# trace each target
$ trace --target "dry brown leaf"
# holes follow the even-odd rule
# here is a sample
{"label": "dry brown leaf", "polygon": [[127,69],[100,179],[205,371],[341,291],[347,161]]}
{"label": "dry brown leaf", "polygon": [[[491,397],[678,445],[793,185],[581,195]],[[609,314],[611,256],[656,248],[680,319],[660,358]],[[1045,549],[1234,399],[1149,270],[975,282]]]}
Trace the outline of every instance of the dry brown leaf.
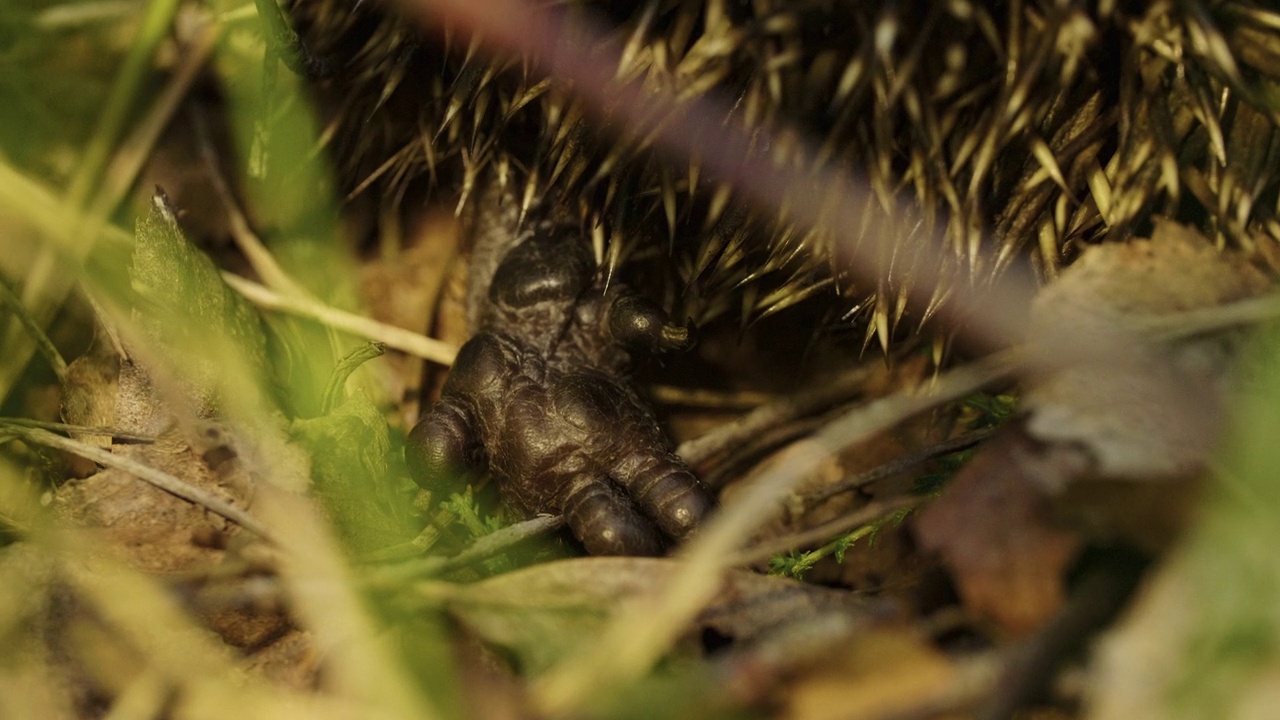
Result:
{"label": "dry brown leaf", "polygon": [[[869,720],[875,718],[910,716],[910,710],[936,707],[957,681],[957,672],[953,662],[912,633],[900,629],[882,628],[861,635],[840,654],[830,659],[819,671],[798,680],[787,697],[781,717],[791,720]],[[958,715],[929,713],[928,718],[962,717]]]}
{"label": "dry brown leaf", "polygon": [[[515,652],[526,670],[544,669],[587,639],[596,636],[606,619],[624,602],[640,600],[667,583],[679,563],[670,559],[595,557],[552,562],[489,579],[451,592],[449,609],[481,638]],[[828,612],[842,612],[861,619],[884,613],[882,607],[849,593],[744,571],[729,573],[715,602],[700,615],[695,630],[711,630],[725,640],[742,641],[782,624]]]}
{"label": "dry brown leaf", "polygon": [[[1054,521],[1065,511],[1092,537],[1121,538],[1151,549],[1175,537],[1193,497],[1189,480],[1201,470],[1217,439],[1210,430],[1219,411],[1216,392],[1232,356],[1229,339],[1218,336],[1162,347],[1138,348],[1125,356],[1149,360],[1123,366],[1082,363],[1038,379],[1023,397],[1028,417],[991,442],[922,515],[916,528],[923,547],[938,552],[953,574],[966,606],[1016,635],[1034,631],[1063,601],[1063,574],[1082,539]],[[1151,238],[1094,247],[1035,299],[1032,336],[1065,333],[1082,344],[1105,348],[1108,341],[1139,342],[1134,334],[1117,335],[1115,329],[1145,318],[1212,306],[1258,294],[1270,286],[1263,274],[1238,255],[1221,253],[1193,229],[1160,221]],[[1197,401],[1188,417],[1186,401]]]}
{"label": "dry brown leaf", "polygon": [[[378,258],[362,265],[360,279],[360,293],[372,317],[381,322],[416,332],[430,332],[449,276],[448,272],[458,251],[459,237],[458,222],[451,213],[439,210],[424,214],[412,229],[405,246],[395,256]],[[417,396],[422,379],[423,360],[393,353],[386,356],[385,361],[392,369],[389,389],[393,397],[412,398]],[[443,338],[460,347],[464,338]],[[411,403],[407,411],[416,416],[416,407]]]}
{"label": "dry brown leaf", "polygon": [[[1077,444],[1085,448],[1096,463],[1094,471],[1099,477],[1146,480],[1188,476],[1199,471],[1215,444],[1216,396],[1209,390],[1220,383],[1233,351],[1219,336],[1164,347],[1139,348],[1128,356],[1151,360],[1122,367],[1083,363],[1042,378],[1026,391],[1024,406],[1028,412],[1027,433],[1046,443]],[[1056,282],[1043,290],[1032,305],[1032,336],[1063,333],[1081,343],[1105,348],[1108,342],[1138,343],[1133,335],[1118,336],[1109,328],[1122,327],[1136,319],[1204,308],[1260,294],[1270,286],[1264,274],[1237,254],[1220,252],[1194,229],[1166,221],[1158,222],[1151,238],[1091,247]],[[1045,487],[1055,492],[1062,490],[1072,478],[1060,478]],[[1191,413],[1183,412],[1179,402],[1196,402]]]}
{"label": "dry brown leaf", "polygon": [[950,482],[942,496],[919,515],[914,528],[922,548],[939,554],[952,574],[964,604],[974,615],[992,620],[1003,630],[1018,637],[1034,631],[1056,612],[1065,598],[1065,570],[1080,548],[1080,536],[1056,524],[1049,501],[1028,478],[1069,476],[1081,471],[1084,459],[1073,448],[1046,447],[1028,439],[1018,428],[1012,428],[993,440]]}

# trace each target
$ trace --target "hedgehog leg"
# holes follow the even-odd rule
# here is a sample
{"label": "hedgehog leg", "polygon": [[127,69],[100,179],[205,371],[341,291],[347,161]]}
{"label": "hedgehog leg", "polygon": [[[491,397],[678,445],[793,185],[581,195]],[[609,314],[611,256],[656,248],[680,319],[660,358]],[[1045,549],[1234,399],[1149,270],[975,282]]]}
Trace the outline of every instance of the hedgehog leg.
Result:
{"label": "hedgehog leg", "polygon": [[694,531],[716,504],[711,491],[694,476],[680,459],[667,451],[636,451],[617,462],[611,472],[632,499],[670,538],[683,539]]}
{"label": "hedgehog leg", "polygon": [[609,481],[580,474],[570,482],[569,491],[564,498],[562,510],[565,520],[575,536],[591,555],[619,555],[656,556],[662,554],[663,545],[657,528],[640,514],[625,494]]}
{"label": "hedgehog leg", "polygon": [[481,449],[475,422],[466,408],[446,398],[437,403],[412,430],[407,439],[405,453],[406,461],[414,481],[425,489],[435,491],[460,486],[468,473],[474,470]]}

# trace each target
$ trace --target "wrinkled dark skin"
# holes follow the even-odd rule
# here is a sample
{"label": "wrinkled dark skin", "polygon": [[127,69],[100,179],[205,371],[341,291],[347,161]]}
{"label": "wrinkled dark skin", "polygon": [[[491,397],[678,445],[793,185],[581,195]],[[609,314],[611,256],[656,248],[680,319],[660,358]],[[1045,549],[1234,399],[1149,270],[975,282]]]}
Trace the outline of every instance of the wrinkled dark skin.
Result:
{"label": "wrinkled dark skin", "polygon": [[[544,221],[495,246],[482,227],[473,254],[471,320],[478,331],[461,349],[437,403],[411,432],[406,456],[417,481],[429,489],[436,480],[487,465],[505,498],[528,513],[561,513],[575,536],[591,554],[603,555],[656,555],[693,531],[715,503],[710,493],[672,452],[669,442],[625,378],[632,354],[678,348],[687,342],[687,330],[670,325],[660,308],[617,287],[604,291],[586,242],[577,229]],[[502,231],[512,234],[510,217]]]}

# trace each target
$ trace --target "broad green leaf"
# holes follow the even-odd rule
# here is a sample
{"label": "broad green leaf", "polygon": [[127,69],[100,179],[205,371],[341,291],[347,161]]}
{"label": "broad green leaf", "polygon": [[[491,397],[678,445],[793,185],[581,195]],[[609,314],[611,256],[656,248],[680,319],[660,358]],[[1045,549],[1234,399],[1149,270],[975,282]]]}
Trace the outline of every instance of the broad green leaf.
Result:
{"label": "broad green leaf", "polygon": [[366,551],[400,542],[412,536],[408,523],[408,504],[405,496],[397,491],[396,479],[404,473],[393,473],[388,461],[392,457],[390,436],[385,418],[363,393],[356,392],[332,412],[318,418],[298,420],[292,425],[292,434],[311,454],[312,477],[317,492],[329,510],[342,534],[355,551]]}
{"label": "broad green leaf", "polygon": [[267,341],[264,328],[256,309],[224,283],[212,261],[185,239],[173,212],[162,195],[155,196],[150,214],[138,223],[129,280],[139,302],[135,310],[148,334],[173,369],[179,370],[199,398],[216,406],[223,389],[264,390],[267,376]]}

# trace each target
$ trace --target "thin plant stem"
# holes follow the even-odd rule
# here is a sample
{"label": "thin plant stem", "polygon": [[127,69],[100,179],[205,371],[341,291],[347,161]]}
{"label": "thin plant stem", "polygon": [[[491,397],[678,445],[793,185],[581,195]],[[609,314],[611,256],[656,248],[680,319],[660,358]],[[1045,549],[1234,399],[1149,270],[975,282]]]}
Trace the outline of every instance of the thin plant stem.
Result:
{"label": "thin plant stem", "polygon": [[4,282],[0,282],[0,308],[4,308],[13,314],[26,331],[28,337],[34,344],[35,351],[41,355],[52,369],[57,377],[60,384],[65,384],[67,376],[67,363],[39,323],[33,318],[17,295]]}
{"label": "thin plant stem", "polygon": [[457,353],[457,349],[451,345],[405,329],[382,323],[360,315],[337,309],[319,302],[302,298],[286,297],[262,285],[225,271],[221,276],[229,286],[259,307],[313,319],[327,326],[369,340],[382,343],[391,348],[446,366],[451,365]]}
{"label": "thin plant stem", "polygon": [[231,521],[266,540],[271,540],[271,533],[265,525],[243,510],[218,497],[175,476],[148,466],[127,457],[115,454],[92,445],[58,435],[40,428],[10,425],[4,430],[9,434],[29,442],[65,451],[129,473],[151,485],[206,509]]}

